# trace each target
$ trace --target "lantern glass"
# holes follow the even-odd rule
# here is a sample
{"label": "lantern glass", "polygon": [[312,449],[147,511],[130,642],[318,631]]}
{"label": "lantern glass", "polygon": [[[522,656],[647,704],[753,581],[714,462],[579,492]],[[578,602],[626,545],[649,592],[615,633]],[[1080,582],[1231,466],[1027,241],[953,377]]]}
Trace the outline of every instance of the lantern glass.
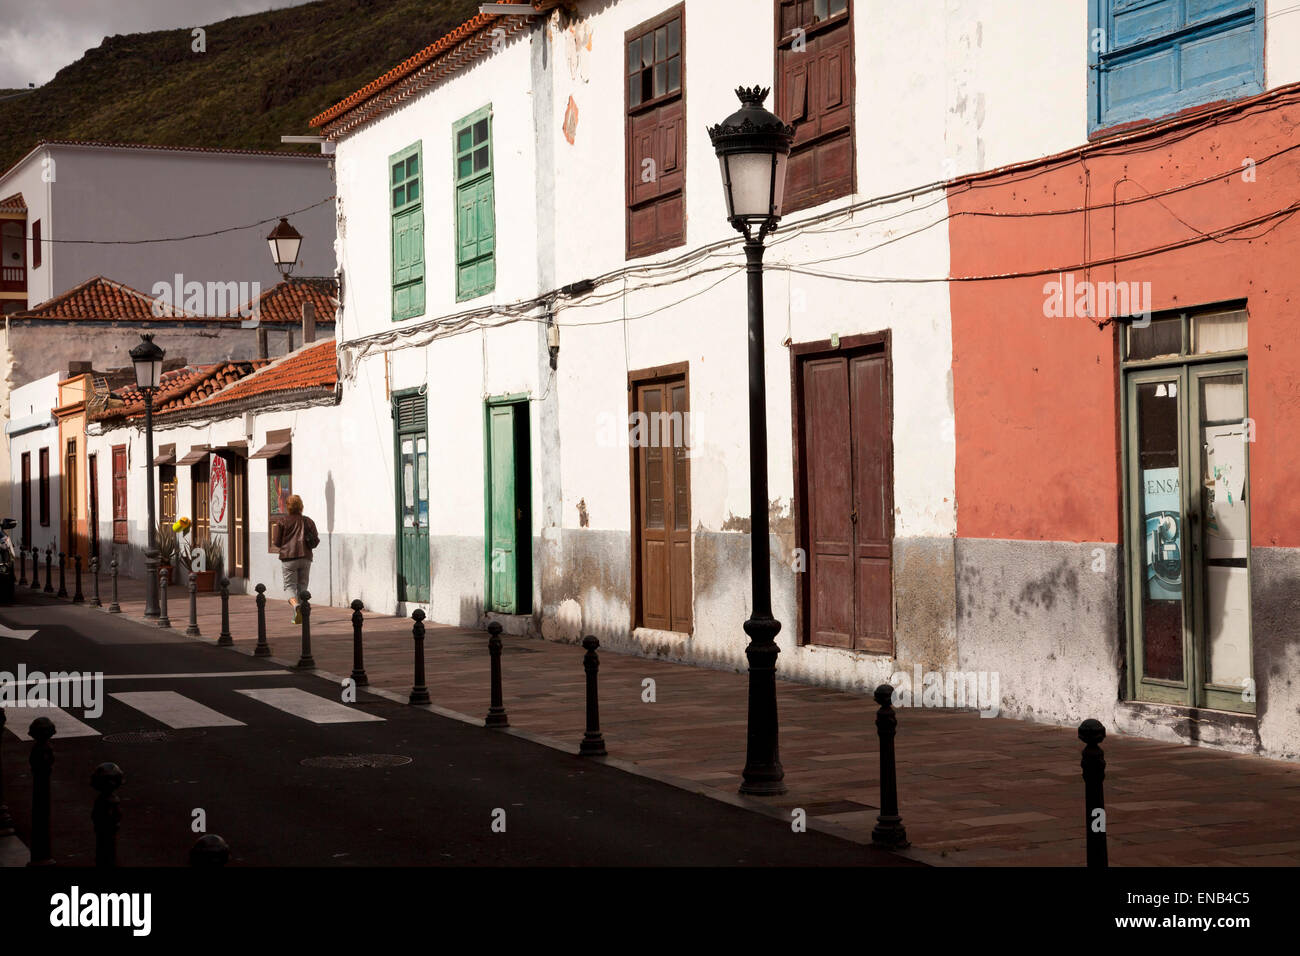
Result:
{"label": "lantern glass", "polygon": [[142,342],[129,352],[133,363],[137,386],[143,390],[157,389],[160,383],[165,352],[152,341],[152,334],[142,335]]}
{"label": "lantern glass", "polygon": [[302,241],[300,237],[269,238],[268,242],[274,262],[279,267],[291,266],[297,262],[299,249]]}
{"label": "lantern glass", "polygon": [[784,175],[787,156],[779,153],[756,152],[727,154],[720,157],[724,187],[728,204],[728,218],[749,221],[759,221],[780,218],[784,193]]}

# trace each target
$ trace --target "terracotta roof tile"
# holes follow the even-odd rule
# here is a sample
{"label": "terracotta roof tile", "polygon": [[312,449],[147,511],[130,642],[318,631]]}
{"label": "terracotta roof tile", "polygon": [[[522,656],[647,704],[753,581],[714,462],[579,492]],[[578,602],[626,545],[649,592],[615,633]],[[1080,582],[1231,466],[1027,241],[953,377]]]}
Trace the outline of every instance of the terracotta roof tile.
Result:
{"label": "terracotta roof tile", "polygon": [[27,209],[25,202],[21,193],[17,193],[0,201],[0,212],[11,213],[26,213]]}
{"label": "terracotta roof tile", "polygon": [[[260,321],[273,324],[297,324],[301,322],[301,309],[303,301],[311,301],[315,308],[317,323],[330,324],[334,323],[337,306],[337,281],[332,277],[295,277],[278,283],[259,297],[257,305]],[[239,311],[243,314],[250,314],[252,303],[248,303]]]}
{"label": "terracotta roof tile", "polygon": [[155,298],[121,283],[100,276],[96,276],[32,309],[15,314],[14,318],[82,320],[123,320],[135,322],[157,321],[161,319],[198,318],[195,314],[175,308],[164,302],[160,306],[161,316],[154,313]]}
{"label": "terracotta roof tile", "polygon": [[[271,360],[259,359],[255,360],[230,360],[207,365],[189,366],[163,375],[154,402],[154,415],[161,415],[200,403],[229,385],[269,365]],[[115,398],[120,404],[106,406],[99,418],[134,418],[144,415],[143,395],[135,384],[113,391],[110,401]]]}
{"label": "terracotta roof tile", "polygon": [[[379,94],[454,52],[468,41],[486,32],[488,27],[507,17],[520,17],[520,14],[481,12],[362,88],[310,120],[312,127],[320,127],[345,115]],[[532,5],[539,13],[544,13],[560,5],[560,0],[533,0]],[[492,49],[488,43],[476,49],[458,65],[483,55]],[[495,0],[499,3],[521,3],[527,0]]]}
{"label": "terracotta roof tile", "polygon": [[272,362],[251,375],[238,381],[205,400],[202,404],[206,407],[235,401],[296,391],[333,390],[337,382],[337,370],[335,340],[331,338],[313,343]]}

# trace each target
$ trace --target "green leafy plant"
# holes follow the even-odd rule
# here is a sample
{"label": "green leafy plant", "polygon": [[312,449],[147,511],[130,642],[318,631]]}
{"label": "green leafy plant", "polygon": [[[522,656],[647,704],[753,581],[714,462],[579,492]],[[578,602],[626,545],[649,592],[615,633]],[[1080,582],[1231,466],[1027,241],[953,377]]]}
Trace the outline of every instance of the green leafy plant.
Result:
{"label": "green leafy plant", "polygon": [[157,532],[157,538],[160,560],[162,564],[170,565],[174,563],[177,553],[177,535],[168,522],[160,520]]}
{"label": "green leafy plant", "polygon": [[208,571],[220,572],[224,560],[224,549],[220,542],[209,540],[203,546],[203,550],[205,557],[206,567]]}

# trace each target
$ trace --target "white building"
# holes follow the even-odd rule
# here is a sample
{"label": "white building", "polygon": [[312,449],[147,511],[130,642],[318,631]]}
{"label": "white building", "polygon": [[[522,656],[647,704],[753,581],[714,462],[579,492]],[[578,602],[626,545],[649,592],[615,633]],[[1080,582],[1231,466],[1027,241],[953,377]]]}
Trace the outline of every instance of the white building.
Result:
{"label": "white building", "polygon": [[13,471],[7,483],[10,491],[8,505],[4,516],[13,517],[20,525],[10,533],[15,547],[59,550],[60,506],[61,498],[59,432],[58,423],[52,411],[58,404],[60,373],[53,373],[13,391],[11,414],[5,426],[7,452]]}
{"label": "white building", "polygon": [[[224,555],[223,570],[237,593],[264,582],[272,599],[282,592],[278,555],[270,549],[269,525],[291,492],[302,496],[319,529],[322,543],[315,556],[310,590],[318,602],[347,604],[354,598],[380,599],[356,577],[366,558],[353,550],[360,517],[343,496],[338,469],[357,454],[337,424],[334,340],[327,339],[309,344],[211,392],[211,373],[222,374],[220,365],[192,378],[193,399],[178,395],[170,407],[155,416],[154,441],[157,487],[157,519],[170,525],[179,515],[192,518],[191,542],[219,541]],[[132,403],[103,409],[87,426],[86,453],[110,465],[99,485],[99,537],[104,564],[116,557],[125,574],[143,575],[147,532],[146,456],[141,405]],[[220,485],[224,474],[225,521],[211,510],[213,485]]]}

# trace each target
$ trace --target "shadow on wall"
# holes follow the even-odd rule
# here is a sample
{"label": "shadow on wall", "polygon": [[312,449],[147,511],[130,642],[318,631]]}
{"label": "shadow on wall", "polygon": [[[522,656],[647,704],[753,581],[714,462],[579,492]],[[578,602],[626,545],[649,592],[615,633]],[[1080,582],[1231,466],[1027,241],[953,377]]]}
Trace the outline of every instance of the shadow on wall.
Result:
{"label": "shadow on wall", "polygon": [[460,603],[460,611],[457,623],[459,627],[484,629],[487,622],[485,615],[482,597],[462,597]]}
{"label": "shadow on wall", "polygon": [[326,524],[326,546],[328,566],[327,574],[330,604],[334,604],[334,560],[333,537],[335,521],[335,502],[336,494],[335,483],[330,469],[327,473],[325,488]]}

